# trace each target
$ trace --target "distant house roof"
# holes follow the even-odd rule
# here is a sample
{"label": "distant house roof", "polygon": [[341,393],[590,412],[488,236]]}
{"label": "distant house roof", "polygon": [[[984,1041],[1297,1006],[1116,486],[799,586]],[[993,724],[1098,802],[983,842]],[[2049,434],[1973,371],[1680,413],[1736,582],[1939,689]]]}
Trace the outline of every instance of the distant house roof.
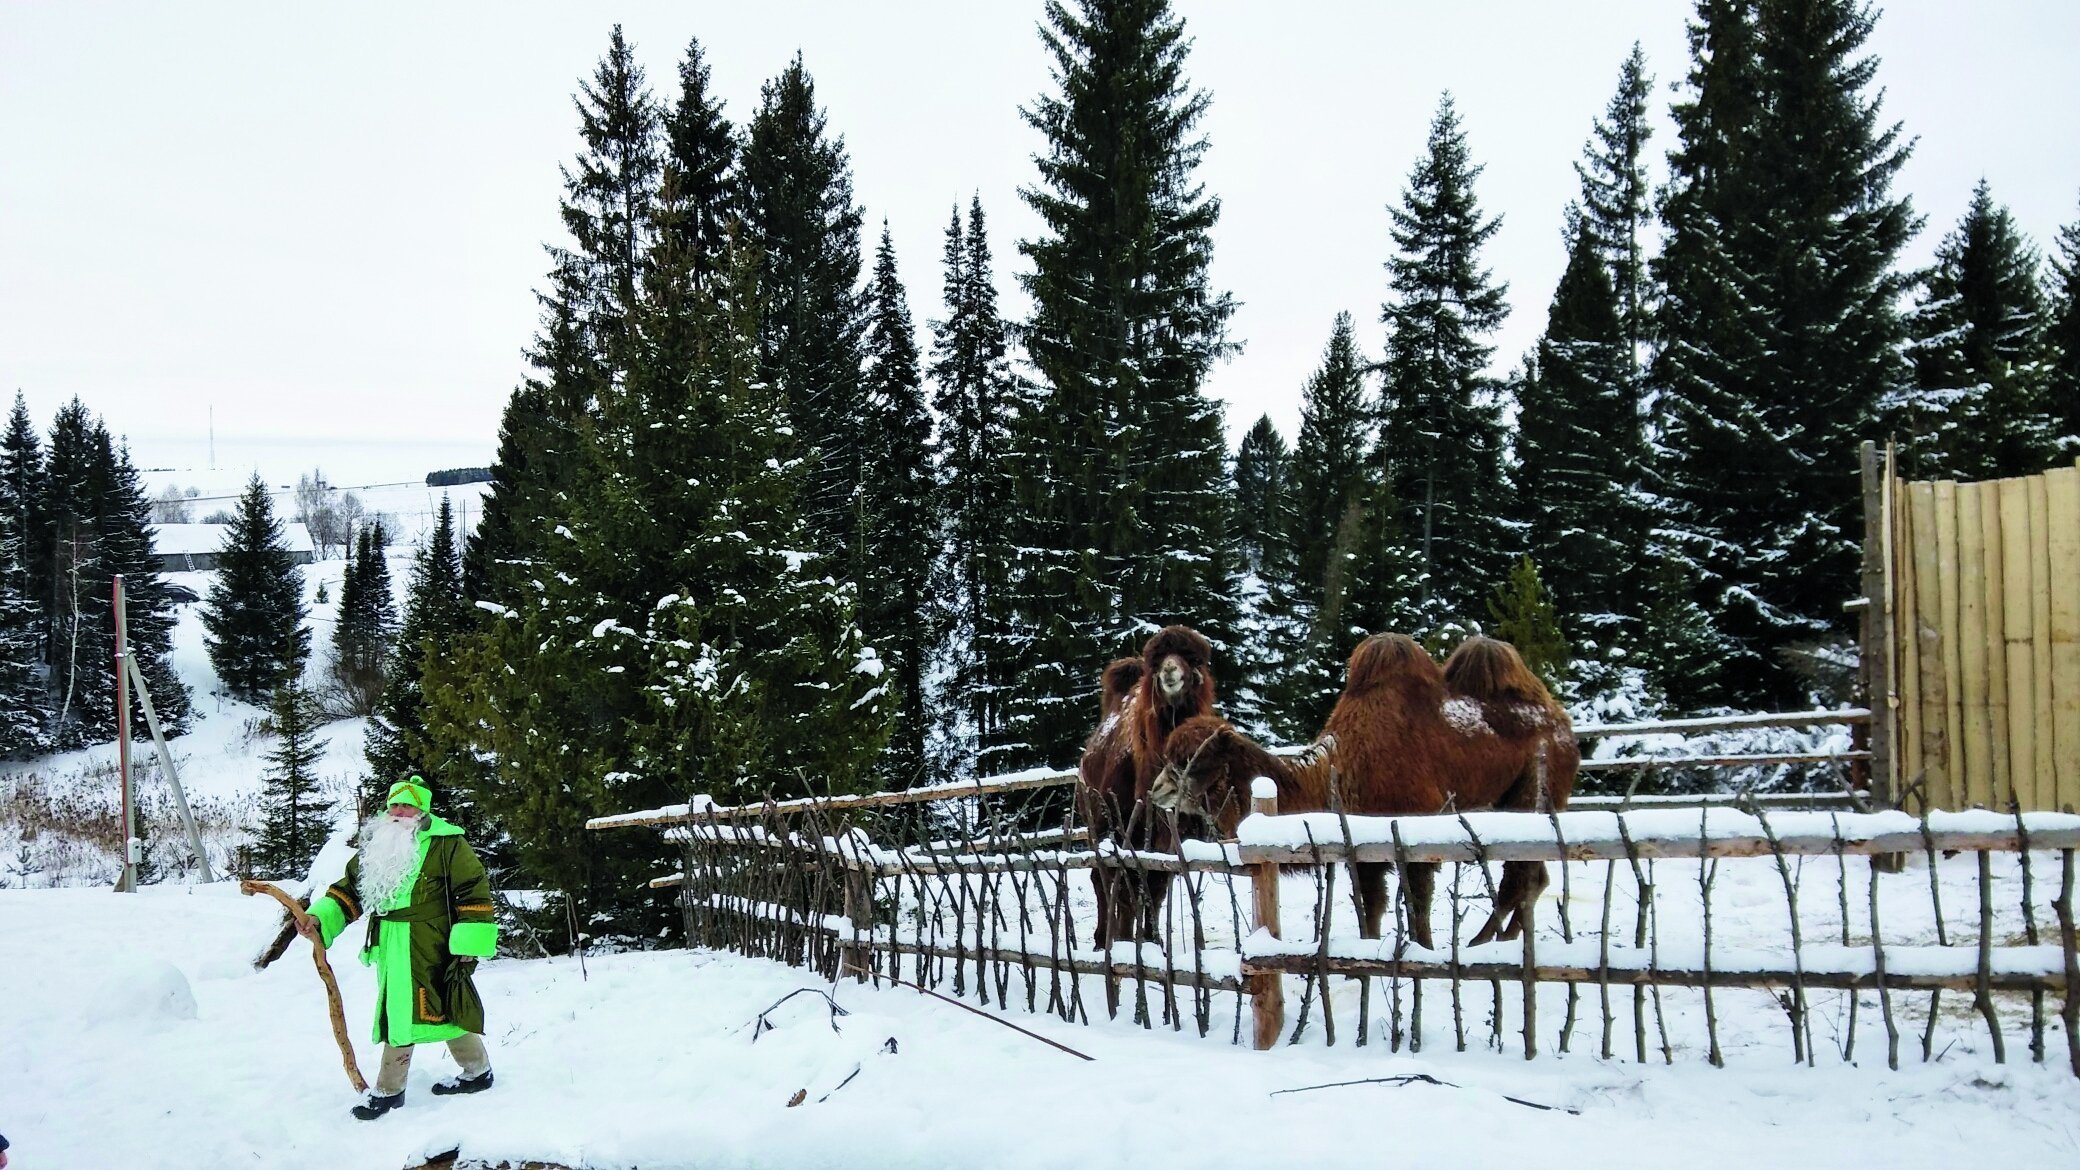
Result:
{"label": "distant house roof", "polygon": [[[196,523],[192,524],[151,524],[151,532],[154,550],[159,556],[213,555],[221,550],[231,526],[223,524]],[[283,543],[289,552],[308,555],[316,550],[311,537],[303,523],[283,523]]]}

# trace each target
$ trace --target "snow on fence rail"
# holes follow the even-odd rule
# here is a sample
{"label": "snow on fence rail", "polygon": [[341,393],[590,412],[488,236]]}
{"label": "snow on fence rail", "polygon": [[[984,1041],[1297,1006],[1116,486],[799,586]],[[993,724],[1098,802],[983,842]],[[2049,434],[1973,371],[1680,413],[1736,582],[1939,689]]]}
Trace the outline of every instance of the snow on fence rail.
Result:
{"label": "snow on fence rail", "polygon": [[[722,809],[708,802],[595,821],[593,827],[660,826],[683,851],[682,871],[655,884],[677,886],[692,941],[865,979],[891,978],[1085,1022],[1096,1009],[1152,1027],[1212,1033],[1219,1026],[1262,1047],[1315,1034],[1334,1044],[1340,1011],[1358,1043],[1435,1044],[1438,1014],[1449,1006],[1447,1037],[1464,1049],[1484,998],[1488,1043],[1498,1047],[1513,1015],[1527,1058],[1547,1042],[1567,1051],[1579,1032],[1594,1033],[1607,1060],[1628,1030],[1635,1060],[1695,1047],[1717,1065],[1729,1047],[1754,1047],[1788,1031],[1794,1058],[1812,1063],[1826,1038],[1851,1060],[1859,1034],[1882,1023],[1889,1064],[1918,1025],[1923,1060],[1941,1057],[1938,1038],[1985,1044],[2002,1061],[2009,1032],[2026,1034],[2033,1059],[2047,1060],[2047,1036],[2062,1031],[2075,1073],[2080,1076],[2080,969],[2073,910],[2080,817],[2059,814],[1895,813],[1645,805],[1633,809],[1380,818],[1257,811],[1232,842],[1186,841],[1177,854],[1089,845],[1047,772],[875,797],[812,798]],[[1395,890],[1384,939],[1359,938],[1355,866],[1448,866],[1438,891],[1448,910],[1432,950],[1411,939],[1405,890]],[[1542,861],[1559,870],[1534,929],[1517,942],[1469,945],[1463,926],[1496,892],[1493,864]],[[1112,887],[1146,937],[1097,946],[1095,891]],[[1564,987],[1563,1019],[1539,1023],[1540,987]],[[1890,873],[1901,854],[1922,866]],[[1966,998],[1943,1013],[1945,992]]]}

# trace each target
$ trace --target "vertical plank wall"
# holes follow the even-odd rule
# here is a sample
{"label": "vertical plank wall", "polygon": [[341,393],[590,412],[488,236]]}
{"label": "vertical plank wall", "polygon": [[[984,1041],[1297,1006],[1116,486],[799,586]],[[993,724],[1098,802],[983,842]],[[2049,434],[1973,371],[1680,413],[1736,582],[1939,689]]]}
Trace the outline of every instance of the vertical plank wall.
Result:
{"label": "vertical plank wall", "polygon": [[1895,484],[1892,523],[1899,773],[1909,809],[1982,807],[2072,811],[2080,808],[2080,467],[2063,467],[2041,475],[1978,483],[1916,482]]}

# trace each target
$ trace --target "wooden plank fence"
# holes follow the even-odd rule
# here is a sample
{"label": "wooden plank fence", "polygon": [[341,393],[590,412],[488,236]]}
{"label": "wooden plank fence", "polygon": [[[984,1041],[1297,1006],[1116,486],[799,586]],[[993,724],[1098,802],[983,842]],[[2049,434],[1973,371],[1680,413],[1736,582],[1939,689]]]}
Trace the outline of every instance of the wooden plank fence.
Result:
{"label": "wooden plank fence", "polygon": [[2072,811],[2080,806],[2080,467],[2063,467],[2035,476],[1976,483],[1897,481],[1887,460],[1882,531],[1887,545],[1885,608],[1894,616],[1883,640],[1888,716],[1883,722],[1897,748],[1901,803],[1908,808],[1982,808]]}

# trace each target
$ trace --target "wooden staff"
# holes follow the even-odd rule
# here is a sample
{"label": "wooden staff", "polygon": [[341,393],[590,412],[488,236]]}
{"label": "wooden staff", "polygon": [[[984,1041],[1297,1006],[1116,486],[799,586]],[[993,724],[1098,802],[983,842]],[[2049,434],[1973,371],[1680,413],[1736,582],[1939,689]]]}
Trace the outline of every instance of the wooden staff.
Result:
{"label": "wooden staff", "polygon": [[[365,1093],[368,1087],[358,1068],[357,1058],[347,1031],[339,991],[324,947],[314,940],[313,955],[318,973],[325,987],[333,1033],[341,1054],[343,1066],[356,1092]],[[297,900],[273,884],[261,881],[245,880],[240,883],[241,892],[247,895],[268,894],[283,905],[300,928],[306,923],[316,924]]]}

